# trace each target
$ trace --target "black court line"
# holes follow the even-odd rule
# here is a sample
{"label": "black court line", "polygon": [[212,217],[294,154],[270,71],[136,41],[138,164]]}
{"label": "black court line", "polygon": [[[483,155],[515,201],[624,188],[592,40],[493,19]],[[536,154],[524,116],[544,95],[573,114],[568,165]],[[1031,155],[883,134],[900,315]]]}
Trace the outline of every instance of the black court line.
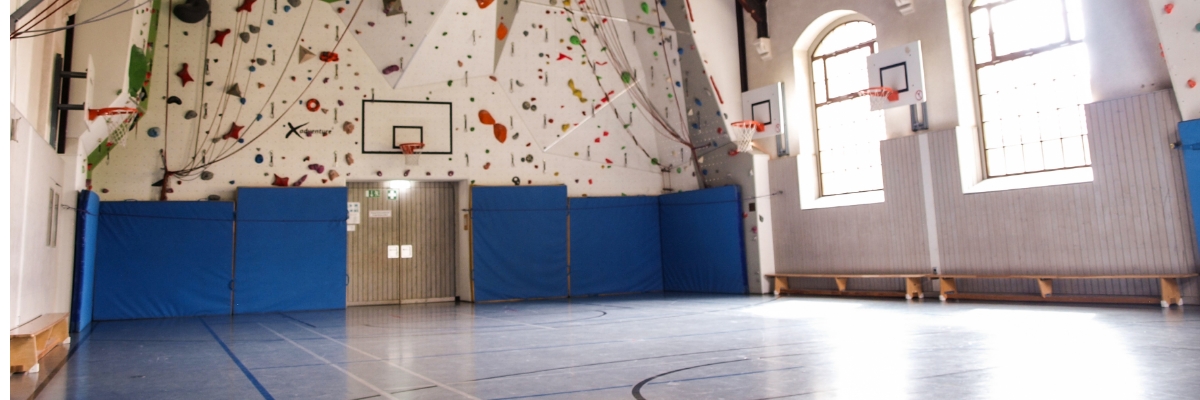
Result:
{"label": "black court line", "polygon": [[314,328],[318,328],[314,325],[306,322],[293,317],[285,313],[281,312],[279,314],[283,316],[292,320],[308,326]]}
{"label": "black court line", "polygon": [[531,395],[511,397],[489,399],[492,400],[510,400],[541,397],[570,394],[590,392],[604,390],[616,389],[628,387],[628,385],[622,385],[618,386],[614,386],[598,388],[586,389],[572,391],[548,393],[542,394]]}
{"label": "black court line", "polygon": [[203,319],[199,319],[200,321],[213,337],[217,341],[227,354],[235,363],[238,367],[265,399],[270,400],[274,400],[274,399],[265,388],[253,375],[249,370],[231,350],[219,337]]}
{"label": "black court line", "polygon": [[[439,386],[434,385],[430,386],[419,387],[398,391],[393,392],[389,392],[389,394],[395,394],[412,392],[426,389],[435,388]],[[374,398],[381,397],[381,395],[374,395],[352,399],[353,400],[361,400]]]}
{"label": "black court line", "polygon": [[643,387],[651,381],[659,377],[687,370],[705,367],[708,366],[724,364],[736,362],[748,361],[750,359],[738,359],[736,360],[724,361],[693,366],[679,369],[662,373],[645,379],[635,385],[632,389],[631,393],[635,399],[641,400],[645,400],[647,399],[641,395],[641,388]]}

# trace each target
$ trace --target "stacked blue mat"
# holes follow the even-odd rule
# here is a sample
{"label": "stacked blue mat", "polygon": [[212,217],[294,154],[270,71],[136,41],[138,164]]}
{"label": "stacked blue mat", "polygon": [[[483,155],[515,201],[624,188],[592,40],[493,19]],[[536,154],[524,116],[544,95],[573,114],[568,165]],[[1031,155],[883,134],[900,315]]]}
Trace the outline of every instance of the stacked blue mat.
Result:
{"label": "stacked blue mat", "polygon": [[475,300],[480,301],[573,297],[610,294],[668,291],[712,293],[745,293],[747,285],[740,208],[741,200],[737,188],[733,186],[653,197],[567,198],[565,186],[542,187],[472,187],[472,205]]}

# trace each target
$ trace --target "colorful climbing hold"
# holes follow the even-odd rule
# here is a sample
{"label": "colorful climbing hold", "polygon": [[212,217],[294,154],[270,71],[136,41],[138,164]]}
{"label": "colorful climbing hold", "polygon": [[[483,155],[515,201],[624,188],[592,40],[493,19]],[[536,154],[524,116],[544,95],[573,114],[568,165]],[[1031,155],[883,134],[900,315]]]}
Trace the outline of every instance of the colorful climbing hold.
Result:
{"label": "colorful climbing hold", "polygon": [[280,186],[284,187],[288,186],[289,182],[289,178],[285,177],[281,177],[277,175],[274,175],[274,179],[272,185],[275,186]]}
{"label": "colorful climbing hold", "polygon": [[243,4],[236,9],[237,12],[252,12],[252,8],[253,4],[258,0],[243,0]]}
{"label": "colorful climbing hold", "polygon": [[496,122],[492,115],[486,110],[480,110],[478,113],[478,117],[481,123],[488,125],[492,125],[496,123]]}
{"label": "colorful climbing hold", "polygon": [[496,32],[496,36],[498,40],[504,40],[509,32],[508,28],[503,22],[498,24]]}
{"label": "colorful climbing hold", "polygon": [[649,14],[650,12],[650,8],[648,3],[644,2],[643,1],[640,5],[641,9],[645,14]]}
{"label": "colorful climbing hold", "polygon": [[339,61],[338,53],[325,51],[320,54],[319,59],[324,62],[334,62]]}
{"label": "colorful climbing hold", "polygon": [[227,134],[222,137],[222,139],[239,139],[241,130],[245,128],[245,126],[240,126],[232,122],[230,130]]}
{"label": "colorful climbing hold", "polygon": [[229,29],[223,29],[225,30],[215,31],[214,36],[210,44],[214,43],[219,45],[219,46],[223,47],[223,42],[225,38],[232,31]]}
{"label": "colorful climbing hold", "polygon": [[188,63],[183,63],[180,70],[176,74],[181,80],[182,86],[186,87],[187,83],[194,81],[188,70]]}
{"label": "colorful climbing hold", "polygon": [[507,129],[504,125],[500,124],[494,124],[493,127],[495,137],[500,143],[504,143],[507,139]]}
{"label": "colorful climbing hold", "polygon": [[571,41],[569,42],[575,45],[581,45],[581,41],[578,35],[572,35],[569,40]]}

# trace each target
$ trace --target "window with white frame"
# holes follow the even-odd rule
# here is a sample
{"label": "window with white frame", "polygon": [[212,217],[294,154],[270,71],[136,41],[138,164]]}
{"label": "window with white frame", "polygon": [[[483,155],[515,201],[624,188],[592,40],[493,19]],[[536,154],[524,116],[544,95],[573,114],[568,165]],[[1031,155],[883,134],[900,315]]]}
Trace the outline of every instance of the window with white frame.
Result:
{"label": "window with white frame", "polygon": [[857,93],[868,88],[867,57],[877,51],[875,25],[864,21],[853,21],[835,27],[820,41],[812,55],[812,69],[819,179],[820,195],[827,196],[883,190],[879,143],[886,136],[883,111],[870,111],[870,99]]}
{"label": "window with white frame", "polygon": [[1083,104],[1091,102],[1089,54],[1085,42],[1080,0],[975,0],[970,6],[970,19],[979,94],[987,178],[1090,166],[1091,162]]}

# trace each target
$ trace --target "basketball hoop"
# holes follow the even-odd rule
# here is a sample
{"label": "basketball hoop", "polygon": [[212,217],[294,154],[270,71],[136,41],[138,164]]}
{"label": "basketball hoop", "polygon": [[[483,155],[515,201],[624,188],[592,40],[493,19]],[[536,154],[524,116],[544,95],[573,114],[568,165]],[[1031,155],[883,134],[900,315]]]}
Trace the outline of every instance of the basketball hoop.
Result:
{"label": "basketball hoop", "polygon": [[403,143],[399,145],[405,157],[405,164],[410,166],[415,165],[419,165],[419,155],[424,146],[424,143]]}
{"label": "basketball hoop", "polygon": [[871,98],[872,109],[882,109],[886,103],[899,101],[899,93],[895,90],[891,88],[883,86],[879,87],[874,87],[863,90],[856,93],[859,96],[870,96]]}
{"label": "basketball hoop", "polygon": [[732,140],[737,146],[736,152],[745,152],[750,150],[753,144],[752,138],[756,133],[765,131],[765,126],[760,122],[752,120],[741,121],[730,123],[729,134]]}

